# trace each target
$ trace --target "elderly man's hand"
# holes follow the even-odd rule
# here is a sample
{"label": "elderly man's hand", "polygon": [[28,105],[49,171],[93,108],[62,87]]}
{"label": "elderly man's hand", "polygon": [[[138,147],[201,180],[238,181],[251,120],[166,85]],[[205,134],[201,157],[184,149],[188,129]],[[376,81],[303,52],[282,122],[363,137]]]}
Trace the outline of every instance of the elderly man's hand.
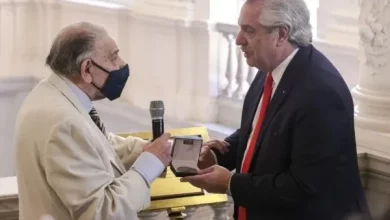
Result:
{"label": "elderly man's hand", "polygon": [[171,161],[172,160],[170,150],[171,152],[171,144],[169,141],[170,135],[169,133],[165,133],[152,142],[145,145],[143,150],[150,153],[154,154],[164,165],[166,167],[168,166]]}
{"label": "elderly man's hand", "polygon": [[216,165],[213,166],[205,169],[198,172],[198,175],[185,177],[180,180],[183,182],[188,182],[192,184],[193,186],[204,189],[208,192],[213,193],[218,193],[223,194],[227,192],[227,191],[232,174],[230,171],[223,167]]}

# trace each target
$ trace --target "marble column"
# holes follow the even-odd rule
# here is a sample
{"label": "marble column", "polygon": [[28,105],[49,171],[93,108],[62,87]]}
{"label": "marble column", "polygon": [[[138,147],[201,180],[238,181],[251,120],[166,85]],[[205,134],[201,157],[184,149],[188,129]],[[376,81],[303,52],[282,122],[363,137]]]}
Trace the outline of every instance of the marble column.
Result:
{"label": "marble column", "polygon": [[352,90],[355,101],[355,122],[358,151],[366,154],[368,168],[366,170],[365,184],[367,199],[372,213],[375,218],[381,219],[389,209],[390,205],[390,136],[390,41],[390,1],[386,0],[360,0],[360,6],[359,29],[360,33],[359,68],[359,84]]}
{"label": "marble column", "polygon": [[377,150],[390,152],[390,61],[390,42],[389,38],[390,34],[390,2],[386,0],[362,0],[359,22],[360,26],[360,46],[359,83],[353,90],[353,94],[356,102],[355,113],[355,121],[357,130],[357,140],[360,147],[373,148]]}

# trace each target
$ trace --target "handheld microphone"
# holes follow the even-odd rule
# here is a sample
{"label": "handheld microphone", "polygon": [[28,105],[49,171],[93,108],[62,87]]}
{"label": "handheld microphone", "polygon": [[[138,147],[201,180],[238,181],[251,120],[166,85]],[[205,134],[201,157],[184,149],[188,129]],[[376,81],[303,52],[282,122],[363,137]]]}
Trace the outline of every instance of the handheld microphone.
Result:
{"label": "handheld microphone", "polygon": [[150,101],[150,112],[152,120],[152,123],[153,141],[159,137],[164,133],[164,120],[163,118],[165,110],[163,101],[160,100]]}

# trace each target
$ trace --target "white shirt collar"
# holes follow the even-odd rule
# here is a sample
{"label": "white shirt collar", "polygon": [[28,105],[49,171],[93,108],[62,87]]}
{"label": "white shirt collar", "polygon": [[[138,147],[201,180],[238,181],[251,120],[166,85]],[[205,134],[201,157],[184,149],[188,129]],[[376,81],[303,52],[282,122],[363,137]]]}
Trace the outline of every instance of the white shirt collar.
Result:
{"label": "white shirt collar", "polygon": [[68,79],[64,77],[62,77],[67,84],[75,95],[77,96],[80,102],[85,109],[89,112],[92,110],[93,106],[93,105],[90,99],[81,89]]}
{"label": "white shirt collar", "polygon": [[284,73],[287,67],[290,63],[293,58],[296,54],[298,52],[299,48],[297,48],[281,63],[272,71],[272,75],[274,82],[273,90],[275,91],[278,85],[281,80]]}

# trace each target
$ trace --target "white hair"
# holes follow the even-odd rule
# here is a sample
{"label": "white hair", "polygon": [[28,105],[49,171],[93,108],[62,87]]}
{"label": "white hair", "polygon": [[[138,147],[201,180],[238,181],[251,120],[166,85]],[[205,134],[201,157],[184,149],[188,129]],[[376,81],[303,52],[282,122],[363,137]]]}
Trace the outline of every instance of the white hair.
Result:
{"label": "white hair", "polygon": [[288,40],[293,44],[299,46],[306,46],[311,44],[312,38],[312,31],[310,21],[310,13],[304,0],[263,0],[263,5],[259,19],[260,24],[266,27],[270,28],[274,28],[282,26],[287,26],[289,30]]}
{"label": "white hair", "polygon": [[49,54],[46,59],[46,64],[56,73],[60,75],[67,76],[79,75],[80,66],[82,61],[91,55],[95,48],[95,43],[98,38],[104,36],[108,35],[105,27],[91,23],[87,22],[78,22],[70,25],[62,29],[56,37],[53,42]]}

